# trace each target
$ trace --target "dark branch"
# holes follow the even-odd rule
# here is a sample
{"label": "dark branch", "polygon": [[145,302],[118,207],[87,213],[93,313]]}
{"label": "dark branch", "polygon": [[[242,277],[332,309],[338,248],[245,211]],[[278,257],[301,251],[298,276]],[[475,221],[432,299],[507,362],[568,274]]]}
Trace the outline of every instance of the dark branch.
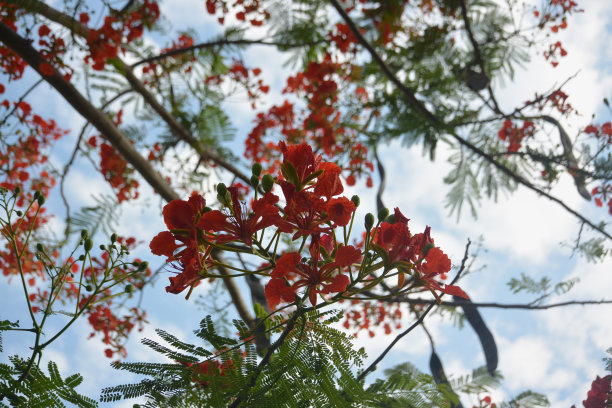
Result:
{"label": "dark branch", "polygon": [[275,46],[281,48],[296,48],[306,46],[315,45],[324,42],[325,40],[301,43],[287,43],[272,41],[267,41],[262,39],[256,40],[243,39],[231,40],[226,39],[222,40],[205,42],[186,47],[174,49],[161,54],[143,59],[131,65],[132,69],[140,65],[161,60],[166,58],[201,49],[212,48],[219,46],[234,45],[258,45]]}

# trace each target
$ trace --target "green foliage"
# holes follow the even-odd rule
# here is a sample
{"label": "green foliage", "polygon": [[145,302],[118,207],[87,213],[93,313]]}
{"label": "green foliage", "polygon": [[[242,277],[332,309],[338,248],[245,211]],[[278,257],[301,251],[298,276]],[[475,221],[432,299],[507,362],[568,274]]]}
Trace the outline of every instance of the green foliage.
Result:
{"label": "green foliage", "polygon": [[[605,367],[606,371],[610,372],[611,375],[612,373],[612,358],[610,357],[605,357],[607,358],[603,358],[603,360],[606,366]],[[612,356],[612,347],[606,350],[606,352]]]}
{"label": "green foliage", "polygon": [[499,408],[527,408],[542,407],[546,407],[550,406],[550,402],[548,400],[544,395],[531,391],[524,391],[510,401],[501,403]]}
{"label": "green foliage", "polygon": [[90,236],[94,236],[100,230],[106,235],[110,235],[118,226],[120,214],[116,197],[112,195],[102,195],[92,196],[97,205],[83,207],[79,212],[71,216],[70,223],[74,228],[72,232],[79,232],[84,229],[88,231]]}
{"label": "green foliage", "polygon": [[3,331],[7,331],[12,330],[19,327],[19,321],[13,322],[12,322],[8,320],[1,320],[0,323],[0,352],[3,352],[2,333]]}
{"label": "green foliage", "polygon": [[449,407],[451,402],[455,403],[458,402],[450,389],[445,385],[436,385],[432,376],[420,372],[411,364],[406,362],[385,370],[386,380],[379,379],[367,389],[369,392],[376,396],[373,404],[363,406],[370,406],[390,408],[411,407]]}
{"label": "green foliage", "polygon": [[487,392],[492,388],[499,386],[501,383],[502,377],[497,371],[495,376],[489,375],[488,370],[486,366],[482,366],[473,370],[470,375],[464,375],[449,381],[452,389],[458,392],[466,394],[482,393]]}
{"label": "green foliage", "polygon": [[0,407],[6,407],[10,406],[17,407],[40,408],[58,408],[67,407],[66,403],[79,407],[87,408],[99,406],[96,401],[76,392],[75,388],[82,383],[83,379],[80,374],[73,374],[65,378],[61,376],[55,363],[50,361],[47,366],[48,374],[44,373],[37,364],[33,364],[25,380],[18,384],[16,378],[26,371],[29,362],[17,356],[10,356],[11,364],[0,364],[0,395],[4,396],[10,405],[0,402]]}
{"label": "green foliage", "polygon": [[[146,345],[169,358],[173,363],[117,363],[114,367],[150,377],[137,384],[122,385],[103,389],[101,401],[115,401],[122,398],[146,397],[148,406],[226,406],[239,395],[246,407],[350,406],[355,401],[368,400],[368,395],[354,373],[356,367],[362,365],[365,354],[362,350],[354,350],[351,337],[331,327],[331,323],[337,322],[342,313],[334,312],[321,313],[311,312],[296,318],[296,326],[271,355],[267,365],[258,362],[254,344],[219,335],[212,324],[210,316],[202,320],[196,335],[212,346],[212,350],[182,342],[171,334],[158,330],[159,334],[169,347],[150,340],[142,341]],[[242,323],[235,321],[235,327],[244,339],[249,329]]]}

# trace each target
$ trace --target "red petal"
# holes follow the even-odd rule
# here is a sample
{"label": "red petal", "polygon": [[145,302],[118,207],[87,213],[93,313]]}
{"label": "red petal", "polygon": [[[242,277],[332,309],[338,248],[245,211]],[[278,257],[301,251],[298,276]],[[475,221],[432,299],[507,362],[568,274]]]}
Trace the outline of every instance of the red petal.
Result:
{"label": "red petal", "polygon": [[459,286],[451,285],[445,285],[442,291],[450,295],[461,297],[467,299],[469,299],[469,297]]}
{"label": "red petal", "polygon": [[203,230],[221,231],[225,231],[227,226],[226,216],[222,212],[218,210],[213,210],[203,214],[198,221],[197,226]]}
{"label": "red petal", "polygon": [[157,255],[168,256],[168,261],[172,259],[174,252],[178,247],[175,242],[174,236],[169,231],[163,231],[153,238],[149,246],[153,254]]}
{"label": "red petal", "polygon": [[265,291],[265,295],[271,310],[275,310],[277,305],[280,303],[281,299],[285,301],[290,302],[295,300],[295,294],[292,287],[287,286],[286,282],[282,279],[277,279],[273,278],[266,284]]}
{"label": "red petal", "polygon": [[335,261],[336,265],[342,267],[349,266],[354,263],[358,262],[361,258],[361,251],[351,245],[343,246],[339,248],[336,254],[336,259]]}
{"label": "red petal", "polygon": [[301,257],[299,253],[292,252],[285,254],[280,258],[276,261],[276,265],[271,275],[274,278],[280,278],[286,276],[289,272],[296,271],[298,266],[300,263]]}
{"label": "red petal", "polygon": [[195,214],[192,206],[187,201],[181,200],[173,200],[164,207],[163,212],[164,220],[169,230],[178,229],[192,229],[194,226]]}
{"label": "red petal", "polygon": [[346,288],[350,282],[350,279],[345,274],[340,274],[333,279],[332,283],[328,285],[324,285],[324,293],[329,293],[342,292],[346,290]]}

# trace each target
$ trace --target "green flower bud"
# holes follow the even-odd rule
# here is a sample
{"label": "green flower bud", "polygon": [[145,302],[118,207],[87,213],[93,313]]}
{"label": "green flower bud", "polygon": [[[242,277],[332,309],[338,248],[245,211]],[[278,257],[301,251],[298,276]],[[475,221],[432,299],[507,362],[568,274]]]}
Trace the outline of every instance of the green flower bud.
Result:
{"label": "green flower bud", "polygon": [[106,250],[106,247],[102,244],[99,246],[100,250],[104,250],[102,251]]}
{"label": "green flower bud", "polygon": [[16,186],[14,190],[14,194],[17,195],[19,195],[21,191],[21,187],[20,186]]}
{"label": "green flower bud", "polygon": [[130,284],[128,284],[125,288],[125,292],[128,293],[132,293],[134,290],[134,286]]}
{"label": "green flower bud", "polygon": [[16,211],[15,212],[18,217],[21,217],[23,215],[22,211],[18,210]]}
{"label": "green flower bud", "polygon": [[93,290],[93,289],[92,285],[88,284],[85,286],[85,290],[88,292],[94,291]]}
{"label": "green flower bud", "polygon": [[351,200],[354,204],[356,208],[359,207],[360,203],[360,197],[357,195],[353,195],[351,198]]}
{"label": "green flower bud", "polygon": [[88,238],[88,231],[84,229],[81,232],[81,238],[84,239]]}
{"label": "green flower bud", "polygon": [[36,246],[37,251],[40,252],[44,253],[45,251],[44,247],[41,243],[37,243]]}
{"label": "green flower bud", "polygon": [[88,252],[93,248],[93,243],[91,239],[87,238],[86,240],[85,238],[84,247],[85,251]]}
{"label": "green flower bud", "polygon": [[117,234],[115,233],[113,233],[110,238],[111,242],[112,243],[114,244],[117,240]]}
{"label": "green flower bud", "polygon": [[382,208],[378,213],[378,220],[382,222],[383,221],[388,217],[389,213],[389,209],[387,208]]}
{"label": "green flower bud", "polygon": [[259,177],[261,174],[263,169],[261,164],[259,163],[255,163],[252,167],[252,174],[255,176]]}
{"label": "green flower bud", "polygon": [[394,224],[395,222],[395,214],[390,214],[386,219],[385,221],[389,223],[390,224]]}
{"label": "green flower bud", "polygon": [[138,267],[138,271],[143,271],[147,269],[148,267],[148,263],[149,262],[145,261],[141,263],[140,264]]}
{"label": "green flower bud", "polygon": [[85,257],[82,253],[78,258],[79,261],[83,261],[85,258]]}
{"label": "green flower bud", "polygon": [[212,208],[211,208],[207,206],[203,208],[202,213],[206,213],[212,211]]}
{"label": "green flower bud", "polygon": [[259,184],[259,180],[258,176],[254,175],[252,175],[250,179],[250,183],[253,188],[257,188]]}
{"label": "green flower bud", "polygon": [[45,201],[45,199],[44,195],[40,194],[37,198],[38,205],[40,206],[44,205]]}
{"label": "green flower bud", "polygon": [[227,191],[227,188],[225,184],[223,183],[219,183],[216,188],[218,194],[222,197],[224,197]]}
{"label": "green flower bud", "polygon": [[41,194],[39,190],[36,190],[34,193],[33,198],[36,200],[39,196]]}
{"label": "green flower bud", "polygon": [[374,215],[371,213],[367,213],[365,216],[365,227],[367,231],[371,230],[374,224]]}
{"label": "green flower bud", "polygon": [[274,179],[271,174],[267,174],[263,176],[262,181],[262,185],[264,189],[265,192],[269,192],[272,190],[274,183]]}

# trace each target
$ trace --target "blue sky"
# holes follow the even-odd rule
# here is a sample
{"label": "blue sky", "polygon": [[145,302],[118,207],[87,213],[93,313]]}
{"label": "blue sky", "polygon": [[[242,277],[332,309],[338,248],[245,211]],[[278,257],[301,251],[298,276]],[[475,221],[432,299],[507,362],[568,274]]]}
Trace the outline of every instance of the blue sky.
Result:
{"label": "blue sky", "polygon": [[[454,265],[459,265],[468,238],[475,242],[482,235],[484,251],[478,256],[477,265],[486,267],[461,282],[474,301],[525,302],[533,298],[511,295],[505,286],[509,279],[524,273],[534,277],[549,276],[554,282],[578,276],[581,282],[568,294],[552,298],[557,300],[609,298],[612,286],[612,263],[608,257],[604,263],[592,264],[572,255],[560,242],[571,242],[579,230],[578,222],[561,208],[523,188],[509,196],[501,196],[498,202],[483,201],[476,221],[466,212],[457,223],[455,216],[449,217],[443,203],[448,187],[441,182],[450,168],[446,160],[449,151],[440,147],[435,163],[423,157],[419,146],[409,149],[397,143],[381,147],[380,154],[389,176],[383,200],[390,207],[398,206],[411,221],[411,230],[418,231],[430,224],[437,244],[450,255]],[[505,399],[527,388],[546,394],[554,407],[581,403],[593,378],[603,373],[604,350],[612,345],[612,305],[599,306],[578,306],[535,312],[486,309],[480,311],[496,338],[500,354],[499,369],[505,377],[504,386],[492,394]],[[592,112],[604,114],[601,101],[605,97],[612,98],[612,2],[591,0],[579,2],[585,12],[572,17],[569,29],[559,35],[569,53],[555,70],[538,55],[504,87],[497,83],[503,106],[513,106],[532,97],[534,90],[543,91],[561,83],[568,76],[579,73],[565,88],[572,104],[584,115],[577,121],[564,123],[571,135],[587,123]],[[82,320],[46,351],[45,357],[56,361],[64,374],[80,372],[86,377],[80,391],[96,397],[101,387],[130,381],[129,376],[119,375],[102,356],[104,347],[98,339],[85,340],[90,327]],[[154,328],[160,327],[187,340],[194,340],[193,332],[204,313],[194,302],[195,296],[188,302],[180,296],[165,293],[166,275],[145,294],[144,303],[151,324],[141,333],[137,333],[128,345],[129,361],[159,360],[159,356],[140,345],[138,339],[143,337],[156,338]],[[464,375],[485,362],[477,338],[470,329],[458,330],[437,315],[426,320],[448,375]],[[51,159],[58,164],[65,163],[83,121],[47,85],[39,87],[27,100],[72,133],[52,152]],[[151,208],[162,208],[158,199],[143,187],[139,205],[124,210],[117,232],[136,236],[146,243],[164,227],[161,217],[151,216]],[[244,53],[252,65],[262,67],[264,79],[272,86],[267,103],[278,103],[287,70],[282,68],[283,59],[270,48],[256,47]],[[421,330],[416,330],[399,343],[378,370],[409,360],[426,372],[430,352],[429,343]],[[163,3],[161,12],[177,26],[211,27],[211,20],[206,14],[202,0],[182,0]],[[102,180],[88,177],[90,169],[86,161],[80,161],[71,173],[67,191],[74,208],[91,203],[90,192],[111,192]],[[594,220],[606,220],[605,211],[596,208],[579,197],[568,175],[551,192]],[[0,283],[0,307],[5,318],[27,322],[27,316],[18,314],[24,309],[23,297],[15,279],[12,284]],[[247,133],[254,115],[245,98],[235,97],[226,106],[241,136]],[[362,334],[356,341],[356,346],[364,346],[370,358],[375,358],[390,339],[381,334],[371,339]],[[4,337],[5,352],[1,357],[26,353],[22,334],[6,333]],[[372,191],[359,186],[346,194],[358,193],[363,201],[356,219],[375,209]],[[148,255],[146,245],[135,255],[148,259],[155,269],[163,259]],[[64,214],[56,191],[47,204],[51,210]],[[61,231],[61,215],[55,221],[56,230]],[[201,285],[195,294],[205,294],[206,285]]]}

